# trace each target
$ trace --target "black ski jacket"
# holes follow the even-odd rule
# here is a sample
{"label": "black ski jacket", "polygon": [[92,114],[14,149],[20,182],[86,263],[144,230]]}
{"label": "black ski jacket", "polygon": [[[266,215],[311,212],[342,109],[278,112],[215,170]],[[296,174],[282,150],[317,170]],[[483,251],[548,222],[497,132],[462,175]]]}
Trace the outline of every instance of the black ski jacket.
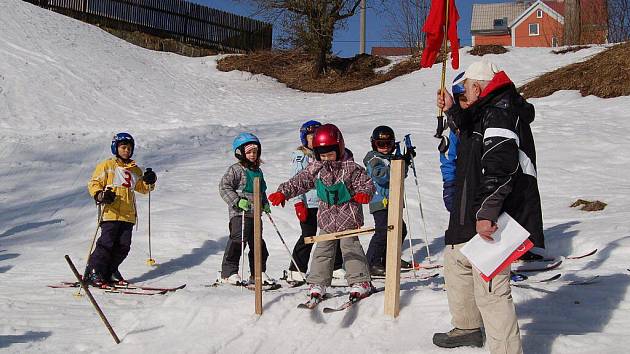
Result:
{"label": "black ski jacket", "polygon": [[535,113],[533,105],[529,104],[516,90],[514,85],[504,72],[498,72],[483,93],[479,100],[466,110],[462,110],[457,104],[446,113],[460,129],[460,143],[458,147],[456,173],[456,192],[445,241],[448,246],[468,242],[476,233],[476,220],[496,221],[502,212],[506,212],[530,232],[530,239],[536,247],[544,247],[541,204],[537,182],[536,155],[534,142],[530,126],[534,119]]}

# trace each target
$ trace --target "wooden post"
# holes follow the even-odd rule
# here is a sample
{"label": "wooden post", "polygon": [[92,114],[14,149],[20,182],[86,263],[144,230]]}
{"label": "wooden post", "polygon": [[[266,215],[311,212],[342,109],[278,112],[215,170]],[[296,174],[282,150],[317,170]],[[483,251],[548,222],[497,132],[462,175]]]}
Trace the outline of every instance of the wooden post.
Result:
{"label": "wooden post", "polygon": [[65,258],[68,264],[79,283],[82,288],[83,288],[89,299],[114,340],[116,344],[120,344],[120,340],[113,329],[89,290],[87,285],[81,277],[78,272],[76,268],[68,255],[65,255]]}
{"label": "wooden post", "polygon": [[315,236],[310,236],[304,237],[304,244],[310,244],[324,241],[335,240],[347,237],[352,237],[364,234],[374,233],[375,229],[374,227],[367,227],[365,228],[361,228],[332,233],[327,234],[323,234]]}
{"label": "wooden post", "polygon": [[384,315],[390,316],[394,318],[398,317],[400,308],[400,268],[402,233],[402,218],[404,187],[404,175],[403,160],[392,160],[390,170],[390,192],[388,202],[388,225],[392,225],[392,228],[388,228],[387,235],[386,268]]}
{"label": "wooden post", "polygon": [[258,315],[262,315],[263,311],[262,300],[262,228],[261,218],[262,210],[262,201],[260,189],[260,178],[256,177],[254,180],[254,216],[253,214],[254,222],[254,261],[255,265],[254,269],[255,289],[255,313]]}

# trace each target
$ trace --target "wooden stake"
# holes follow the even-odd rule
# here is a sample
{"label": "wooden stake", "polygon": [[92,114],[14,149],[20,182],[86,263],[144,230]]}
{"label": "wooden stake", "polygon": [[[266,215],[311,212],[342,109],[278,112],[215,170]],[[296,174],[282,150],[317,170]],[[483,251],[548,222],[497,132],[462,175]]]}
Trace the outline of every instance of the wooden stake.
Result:
{"label": "wooden stake", "polygon": [[[374,227],[366,227],[368,228],[363,228],[332,233],[306,237],[304,239],[304,243],[307,244],[315,243],[319,242],[339,239],[347,237],[351,237],[369,233],[374,233],[375,229]],[[388,225],[388,229],[392,228]]]}
{"label": "wooden stake", "polygon": [[76,268],[68,255],[65,255],[65,258],[76,278],[85,292],[98,314],[110,333],[117,345],[121,342],[111,326],[109,322],[101,310],[88,288],[88,287],[79,274]]}
{"label": "wooden stake", "polygon": [[260,178],[255,176],[254,183],[254,259],[255,299],[255,313],[258,315],[262,315],[263,311],[262,300],[262,227],[261,221],[262,207],[262,201],[260,189]]}
{"label": "wooden stake", "polygon": [[384,314],[395,318],[399,316],[400,304],[400,268],[402,233],[402,219],[404,188],[404,177],[403,160],[392,160],[390,168],[390,192],[388,202],[388,225],[392,225],[392,228],[388,228],[387,237],[385,293]]}

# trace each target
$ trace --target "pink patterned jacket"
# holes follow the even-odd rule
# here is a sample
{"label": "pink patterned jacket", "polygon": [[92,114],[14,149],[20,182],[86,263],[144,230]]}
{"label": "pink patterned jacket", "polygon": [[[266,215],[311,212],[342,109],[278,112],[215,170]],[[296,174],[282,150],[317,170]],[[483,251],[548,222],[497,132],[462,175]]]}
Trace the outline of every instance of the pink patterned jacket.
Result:
{"label": "pink patterned jacket", "polygon": [[[315,182],[319,177],[325,185],[330,186],[343,180],[351,195],[363,193],[373,196],[374,186],[363,167],[355,163],[350,152],[346,151],[346,158],[342,161],[313,161],[306,168],[278,187],[278,192],[282,193],[287,200],[307,192],[315,187]],[[362,205],[352,200],[341,205],[329,205],[320,199],[317,217],[319,229],[327,233],[337,232],[360,228],[364,223]]]}

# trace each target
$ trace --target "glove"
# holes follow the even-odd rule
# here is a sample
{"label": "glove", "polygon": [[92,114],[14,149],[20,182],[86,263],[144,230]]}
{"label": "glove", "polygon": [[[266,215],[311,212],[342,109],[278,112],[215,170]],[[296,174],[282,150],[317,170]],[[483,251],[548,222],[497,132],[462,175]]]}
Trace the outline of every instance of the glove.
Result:
{"label": "glove", "polygon": [[369,195],[365,193],[357,193],[351,198],[356,202],[362,204],[367,204],[369,203],[371,199],[370,195]]}
{"label": "glove", "polygon": [[244,211],[249,211],[251,203],[247,199],[243,198],[239,200],[239,201],[237,204],[238,207]]}
{"label": "glove", "polygon": [[155,184],[157,177],[155,173],[151,168],[147,168],[142,178],[145,183],[149,185]]}
{"label": "glove", "polygon": [[405,161],[409,166],[414,158],[416,157],[415,147],[408,147],[403,157]]}
{"label": "glove", "polygon": [[411,146],[413,147],[408,147],[407,146],[405,155],[410,156],[412,157],[410,158],[415,158],[416,156],[415,147]]}
{"label": "glove", "polygon": [[455,183],[454,181],[448,181],[443,183],[443,198],[444,204],[446,208],[449,212],[453,212],[453,200],[455,193],[456,188]]}
{"label": "glove", "polygon": [[268,196],[268,199],[274,207],[275,206],[281,205],[284,207],[286,199],[286,197],[280,192],[275,192]]}
{"label": "glove", "polygon": [[98,191],[94,196],[94,198],[98,204],[112,204],[115,200],[116,195],[114,191],[110,188],[109,188],[104,191]]}
{"label": "glove", "polygon": [[271,209],[269,204],[265,204],[263,207],[263,212],[267,213],[268,214],[272,213],[271,212]]}
{"label": "glove", "polygon": [[294,205],[295,211],[296,214],[299,221],[303,223],[306,222],[308,214],[308,210],[305,205],[304,202],[300,201]]}

